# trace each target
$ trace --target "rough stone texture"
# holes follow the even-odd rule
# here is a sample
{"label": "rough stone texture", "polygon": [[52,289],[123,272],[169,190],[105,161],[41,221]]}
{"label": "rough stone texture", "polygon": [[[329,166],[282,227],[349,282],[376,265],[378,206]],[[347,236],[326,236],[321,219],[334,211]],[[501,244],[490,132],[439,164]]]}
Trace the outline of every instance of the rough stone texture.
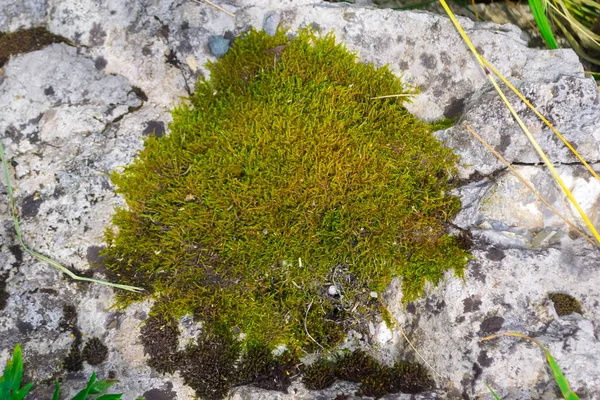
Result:
{"label": "rough stone texture", "polygon": [[[169,110],[193,89],[195,79],[206,74],[205,61],[214,59],[208,47],[208,36],[221,35],[228,40],[253,25],[259,29],[275,14],[280,26],[294,28],[310,26],[324,33],[331,31],[364,61],[388,66],[409,84],[423,87],[409,109],[426,120],[462,116],[457,126],[437,134],[462,156],[460,178],[470,178],[457,190],[464,208],[454,221],[457,229],[470,230],[474,240],[473,257],[464,281],[450,276],[422,300],[405,306],[396,280],[383,298],[417,348],[436,371],[437,392],[415,398],[482,398],[487,395],[486,381],[505,399],[554,399],[557,392],[540,350],[513,337],[484,342],[473,340],[505,329],[533,335],[549,348],[582,398],[599,399],[600,372],[599,252],[572,232],[466,132],[467,123],[508,159],[561,212],[583,229],[580,218],[548,175],[446,18],[422,12],[400,12],[303,0],[224,1],[219,4],[236,15],[231,17],[206,4],[182,0],[104,1],[7,1],[0,9],[0,32],[42,25],[77,44],[77,48],[59,44],[11,59],[0,74],[0,137],[7,151],[25,238],[29,245],[78,271],[88,270],[88,262],[98,264],[103,230],[109,223],[113,207],[122,204],[106,174],[130,162],[148,134],[168,135]],[[0,201],[0,305],[6,304],[0,315],[0,366],[17,342],[23,345],[28,380],[64,378],[65,393],[72,394],[83,385],[93,368],[84,363],[84,372],[66,375],[59,365],[73,342],[70,332],[60,329],[64,305],[74,305],[78,311],[77,328],[87,337],[97,337],[109,348],[108,360],[93,369],[102,377],[115,376],[125,399],[191,399],[192,394],[178,376],[161,376],[149,369],[137,333],[152,304],[145,302],[122,311],[110,309],[114,301],[112,289],[64,280],[53,268],[34,259],[19,248],[6,201]],[[596,167],[599,160],[600,108],[597,89],[571,50],[544,51],[529,49],[518,28],[460,20],[481,53],[512,81]],[[522,105],[516,105],[526,123],[554,161],[561,162],[560,173],[596,226],[600,226],[599,204],[600,186]],[[356,342],[376,344],[382,361],[390,363],[400,356],[415,357],[397,331],[371,320],[372,337],[353,336]],[[333,398],[339,394],[353,395],[356,386],[341,383],[322,393],[309,392],[297,381],[286,395],[249,387],[234,390],[233,399]],[[581,303],[583,313],[558,317],[547,294],[568,293]],[[197,334],[198,327],[192,320],[182,320],[182,345]],[[53,386],[40,384],[32,398],[49,398]],[[102,266],[92,269],[101,278]]]}
{"label": "rough stone texture", "polygon": [[[466,178],[476,171],[480,174],[487,175],[505,167],[482,144],[468,132],[466,126],[469,125],[508,161],[523,164],[538,164],[542,161],[516,122],[511,120],[510,113],[494,89],[488,87],[473,95],[468,109],[461,118],[460,125],[439,133],[438,138],[447,141],[448,145],[456,149],[462,158],[461,176]],[[576,149],[588,163],[600,162],[600,127],[597,122],[600,111],[600,102],[598,98],[598,88],[592,79],[569,75],[547,82],[538,80],[522,82],[517,89],[534,105],[568,141],[576,144]],[[563,143],[539,118],[506,87],[505,93],[510,93],[509,99],[536,140],[553,162],[566,163],[580,162]]]}

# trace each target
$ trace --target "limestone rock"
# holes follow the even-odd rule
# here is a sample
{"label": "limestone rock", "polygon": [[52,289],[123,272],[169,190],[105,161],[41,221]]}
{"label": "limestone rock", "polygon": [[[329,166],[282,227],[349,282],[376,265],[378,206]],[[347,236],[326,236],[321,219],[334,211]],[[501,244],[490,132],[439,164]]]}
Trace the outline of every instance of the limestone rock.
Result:
{"label": "limestone rock", "polygon": [[[473,256],[464,281],[450,275],[436,288],[430,287],[422,300],[403,306],[400,282],[394,281],[382,297],[424,358],[434,367],[438,390],[415,398],[481,398],[487,395],[486,381],[505,399],[553,399],[556,389],[540,349],[511,337],[485,342],[473,340],[499,331],[512,330],[536,336],[552,352],[581,398],[597,399],[600,380],[598,251],[571,231],[466,132],[468,124],[517,167],[533,186],[581,229],[585,229],[573,207],[569,205],[494,92],[447,18],[423,12],[399,12],[309,0],[228,0],[220,2],[235,18],[201,2],[169,0],[126,1],[8,1],[0,10],[0,32],[44,25],[53,33],[67,37],[78,47],[56,44],[36,52],[13,57],[0,72],[0,137],[7,153],[26,244],[81,273],[93,262],[96,276],[103,277],[99,252],[114,207],[124,203],[114,192],[107,174],[131,162],[147,135],[168,135],[169,110],[194,88],[195,79],[206,75],[205,62],[212,59],[207,39],[216,34],[230,40],[251,26],[261,29],[270,16],[279,15],[279,25],[293,30],[309,26],[324,33],[331,31],[364,61],[388,66],[410,85],[423,87],[410,106],[410,111],[427,120],[461,116],[456,126],[437,134],[462,157],[460,172],[463,209],[454,221],[456,228],[470,231],[474,241]],[[122,311],[112,310],[113,289],[63,280],[56,270],[26,254],[18,245],[7,201],[0,201],[0,309],[0,366],[16,343],[22,343],[29,378],[38,380],[64,377],[65,394],[74,394],[93,370],[85,362],[83,373],[66,376],[59,366],[74,342],[72,329],[65,329],[65,306],[76,308],[76,327],[85,336],[98,337],[109,349],[107,361],[93,369],[103,378],[113,371],[125,398],[192,399],[192,392],[178,376],[160,376],[148,368],[138,331],[152,304],[146,301]],[[479,50],[540,109],[596,168],[599,160],[600,108],[597,89],[571,50],[542,51],[528,48],[518,28],[459,19]],[[562,164],[560,172],[597,227],[600,222],[598,210],[600,187],[527,109],[517,104],[517,110],[553,160]],[[311,393],[296,381],[287,395],[249,387],[233,390],[235,399],[332,398],[339,395],[353,396],[357,386],[340,382],[325,392]],[[390,364],[398,356],[416,357],[395,329],[389,330],[379,321],[372,321],[375,335],[361,340],[380,346],[380,359]],[[558,316],[548,294],[565,292],[580,301],[583,313]],[[32,398],[49,398],[53,386],[40,384]],[[0,195],[7,196],[2,176]]]}

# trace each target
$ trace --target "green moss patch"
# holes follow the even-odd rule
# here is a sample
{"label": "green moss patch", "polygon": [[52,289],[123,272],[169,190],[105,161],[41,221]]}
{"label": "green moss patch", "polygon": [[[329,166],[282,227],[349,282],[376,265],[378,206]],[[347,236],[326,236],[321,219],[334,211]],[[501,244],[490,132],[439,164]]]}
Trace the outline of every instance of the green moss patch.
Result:
{"label": "green moss patch", "polygon": [[[362,64],[330,35],[321,38],[306,30],[291,40],[281,31],[273,37],[252,30],[236,42],[227,55],[208,66],[212,78],[199,81],[191,101],[174,110],[169,136],[148,138],[136,161],[111,177],[128,206],[117,210],[112,222],[119,229],[106,231],[105,264],[128,284],[143,286],[161,300],[154,310],[168,318],[190,313],[209,323],[222,323],[264,343],[283,343],[293,347],[332,347],[342,339],[346,329],[359,312],[373,306],[369,291],[382,291],[394,276],[401,276],[407,302],[421,295],[426,282],[436,283],[450,268],[462,276],[467,254],[446,231],[446,223],[460,210],[460,200],[450,195],[449,177],[455,172],[456,156],[433,137],[431,127],[412,116],[403,105],[406,97],[379,99],[375,96],[407,93],[406,87],[388,69]],[[331,281],[335,269],[345,270],[343,278]],[[332,284],[339,290],[335,297],[327,291]]]}
{"label": "green moss patch", "polygon": [[568,315],[572,313],[576,313],[583,314],[579,301],[570,295],[562,293],[551,293],[547,295],[553,303],[558,316],[564,316]]}

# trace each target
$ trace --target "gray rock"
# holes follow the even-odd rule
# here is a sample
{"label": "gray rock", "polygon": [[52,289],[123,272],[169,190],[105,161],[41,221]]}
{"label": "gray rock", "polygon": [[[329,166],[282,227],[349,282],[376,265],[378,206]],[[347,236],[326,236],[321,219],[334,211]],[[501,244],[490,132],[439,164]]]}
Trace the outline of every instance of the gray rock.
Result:
{"label": "gray rock", "polygon": [[[438,137],[443,140],[459,154],[462,160],[461,177],[467,178],[476,171],[486,176],[505,167],[478,140],[469,133],[466,127],[468,125],[489,144],[498,151],[510,162],[538,164],[542,161],[493,88],[486,88],[471,97],[468,107],[457,126],[438,133]],[[517,85],[522,94],[544,115],[550,118],[552,124],[569,142],[577,144],[577,150],[586,161],[593,163],[600,160],[600,101],[598,97],[598,88],[593,79],[574,76],[562,76],[554,82],[535,81],[523,82]],[[573,163],[579,161],[549,128],[523,103],[511,92],[508,98],[536,140],[552,161],[560,163]]]}
{"label": "gray rock", "polygon": [[274,36],[281,20],[281,16],[278,13],[274,12],[268,12],[265,17],[265,21],[263,25],[263,29],[268,35],[273,36]]}
{"label": "gray rock", "polygon": [[220,57],[226,54],[229,49],[230,44],[229,40],[220,35],[211,35],[208,39],[208,44],[211,52],[215,57]]}
{"label": "gray rock", "polygon": [[[88,270],[88,262],[98,262],[98,252],[115,206],[123,206],[123,200],[115,194],[106,174],[131,162],[146,136],[168,134],[169,110],[193,89],[194,80],[206,74],[205,62],[213,58],[206,45],[210,37],[229,31],[232,38],[251,26],[267,30],[279,24],[294,29],[310,26],[324,33],[331,31],[363,60],[402,74],[407,84],[424,87],[408,108],[423,119],[435,120],[445,116],[461,116],[459,125],[437,134],[462,156],[460,176],[472,180],[456,190],[464,205],[453,224],[472,233],[476,246],[464,281],[450,275],[436,288],[428,287],[425,298],[407,306],[402,304],[401,282],[395,280],[385,293],[379,293],[418,350],[440,375],[434,375],[439,391],[416,398],[487,397],[486,381],[505,399],[552,399],[556,389],[539,349],[510,337],[484,343],[473,339],[498,331],[513,330],[534,335],[552,352],[581,398],[597,399],[600,380],[598,265],[598,252],[572,232],[466,132],[467,123],[506,156],[545,198],[581,228],[585,229],[575,210],[565,200],[498,99],[447,18],[422,12],[398,12],[303,0],[228,1],[221,4],[235,14],[235,19],[205,3],[150,0],[130,3],[80,2],[10,2],[0,9],[0,31],[43,25],[79,45],[77,49],[59,43],[40,51],[11,58],[0,77],[0,136],[8,154],[26,243],[78,271]],[[100,338],[109,348],[108,361],[95,369],[104,378],[113,370],[126,400],[142,395],[186,399],[193,395],[178,376],[159,376],[148,368],[138,330],[152,303],[138,303],[119,313],[109,309],[114,302],[113,289],[63,280],[56,270],[19,250],[6,201],[0,201],[0,278],[9,296],[0,317],[0,366],[5,362],[14,344],[22,342],[30,378],[38,380],[64,376],[65,394],[74,394],[93,369],[85,363],[83,374],[65,375],[58,366],[74,341],[69,332],[60,329],[64,305],[76,306],[78,327],[86,335]],[[518,28],[459,19],[482,54],[522,90],[553,122],[590,162],[599,162],[599,98],[593,80],[584,77],[578,58],[571,50],[543,51],[528,48]],[[559,171],[597,227],[600,222],[598,211],[600,187],[523,106],[516,107],[554,161],[565,163]],[[350,342],[375,343],[381,360],[390,364],[399,356],[417,358],[396,329],[389,329],[382,321],[370,320],[374,334],[353,334]],[[249,387],[236,389],[231,395],[237,399],[331,398],[343,393],[353,397],[357,385],[341,383],[322,393],[308,392],[298,380],[286,395]],[[566,292],[582,302],[583,315],[558,316],[547,296],[551,292]],[[197,335],[199,327],[184,318],[179,323],[190,341]],[[53,387],[41,385],[35,398],[44,398]]]}

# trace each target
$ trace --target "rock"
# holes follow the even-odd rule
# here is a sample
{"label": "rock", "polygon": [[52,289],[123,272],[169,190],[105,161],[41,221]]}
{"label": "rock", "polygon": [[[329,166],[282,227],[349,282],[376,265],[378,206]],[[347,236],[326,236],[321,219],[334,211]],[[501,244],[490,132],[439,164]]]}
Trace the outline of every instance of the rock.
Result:
{"label": "rock", "polygon": [[263,29],[268,35],[273,36],[274,36],[281,20],[281,18],[279,14],[274,12],[268,12],[265,17],[265,21],[263,25]]}
{"label": "rock", "polygon": [[226,54],[229,49],[230,41],[219,35],[213,35],[208,37],[208,44],[211,52],[215,57],[220,57]]}
{"label": "rock", "polygon": [[[571,231],[481,146],[466,130],[467,123],[518,168],[519,172],[555,207],[581,229],[586,229],[576,211],[565,199],[497,97],[447,18],[423,12],[401,12],[303,0],[230,1],[223,4],[235,19],[205,3],[149,0],[143,3],[10,1],[0,9],[0,30],[9,32],[40,25],[74,43],[77,48],[58,43],[39,51],[11,57],[0,76],[0,137],[5,145],[26,243],[77,271],[94,271],[95,277],[104,278],[99,250],[114,207],[124,205],[106,175],[130,163],[148,135],[168,135],[171,108],[193,90],[195,79],[208,74],[204,63],[214,59],[206,45],[213,36],[228,42],[251,26],[269,31],[280,24],[293,30],[309,26],[324,33],[331,31],[363,60],[391,68],[409,84],[424,88],[409,107],[414,114],[428,120],[460,116],[458,125],[436,134],[462,157],[458,190],[464,206],[453,222],[457,230],[469,231],[473,241],[473,256],[464,280],[449,275],[419,301],[404,306],[400,282],[395,280],[385,293],[378,293],[425,360],[435,368],[438,391],[413,398],[487,397],[486,381],[504,398],[525,399],[553,398],[557,390],[540,349],[510,337],[481,342],[481,336],[509,330],[532,334],[551,351],[581,398],[599,399],[600,375],[598,251]],[[28,255],[18,246],[7,201],[0,203],[0,363],[4,364],[15,344],[22,343],[28,377],[37,381],[61,377],[66,395],[73,395],[82,387],[93,368],[84,362],[83,374],[66,375],[59,366],[73,343],[72,333],[61,328],[66,304],[77,309],[76,327],[87,337],[98,337],[108,348],[107,359],[94,368],[102,379],[113,373],[125,398],[192,398],[193,394],[178,375],[159,376],[148,367],[138,333],[152,303],[137,303],[119,313],[109,308],[115,303],[112,288],[64,280],[56,270]],[[542,51],[528,48],[518,28],[459,19],[481,53],[519,87],[596,168],[600,159],[600,100],[593,79],[584,77],[582,67],[572,50]],[[515,107],[554,162],[562,163],[558,171],[598,227],[599,185],[522,104]],[[418,360],[399,332],[374,319],[356,338],[380,346],[379,359],[389,364],[402,355]],[[248,387],[233,390],[235,399],[353,398],[357,385],[339,382],[327,391],[311,393],[296,381],[287,395]],[[582,312],[558,316],[549,293],[567,293],[580,303]],[[179,324],[191,341],[198,332],[193,321],[182,319]],[[34,398],[51,398],[52,385],[38,385]]]}
{"label": "rock", "polygon": [[[443,140],[461,156],[461,177],[467,178],[476,171],[483,175],[489,175],[505,167],[476,139],[466,129],[467,124],[510,163],[517,162],[521,164],[538,164],[542,161],[493,88],[486,88],[472,96],[469,101],[472,105],[466,110],[457,126],[438,133],[438,137]],[[562,76],[554,81],[530,81],[517,84],[518,90],[544,115],[549,117],[550,121],[569,142],[577,144],[577,150],[583,158],[589,162],[600,161],[600,102],[598,98],[598,88],[593,80],[578,76]],[[550,129],[524,104],[512,93],[507,97],[511,102],[536,140],[552,161],[560,163],[575,163],[579,161]]]}

